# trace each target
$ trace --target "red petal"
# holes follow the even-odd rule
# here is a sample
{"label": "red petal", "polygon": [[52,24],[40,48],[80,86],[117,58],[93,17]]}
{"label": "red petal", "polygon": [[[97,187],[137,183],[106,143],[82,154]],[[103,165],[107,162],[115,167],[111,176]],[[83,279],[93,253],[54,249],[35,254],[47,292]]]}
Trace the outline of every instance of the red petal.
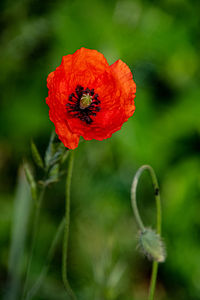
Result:
{"label": "red petal", "polygon": [[67,125],[67,123],[62,120],[61,121],[57,119],[51,109],[49,112],[49,114],[50,120],[54,123],[55,127],[55,130],[59,138],[67,148],[71,149],[75,149],[78,145],[80,137],[79,135],[75,134],[72,133]]}
{"label": "red petal", "polygon": [[125,63],[120,60],[119,60],[110,66],[110,67],[113,74],[121,87],[125,107],[126,121],[131,116],[132,116],[135,110],[134,100],[136,91],[136,85],[134,81],[133,82],[133,77],[131,72],[129,68]]}
{"label": "red petal", "polygon": [[[119,130],[124,122],[134,113],[135,107],[134,102],[136,86],[133,80],[131,72],[127,65],[120,60],[109,66],[104,56],[95,50],[81,48],[71,55],[64,56],[61,64],[54,72],[50,73],[47,80],[47,84],[49,91],[48,97],[46,101],[49,106],[50,110],[49,114],[52,121],[55,125],[57,134],[66,147],[73,149],[77,147],[79,141],[79,137],[82,136],[87,140],[94,139],[101,140],[110,137],[115,131]],[[90,125],[79,119],[74,117],[67,112],[66,106],[70,94],[74,92],[77,85],[81,85],[85,88],[94,89],[99,96],[101,110],[97,114],[96,116],[92,117],[93,121]]]}

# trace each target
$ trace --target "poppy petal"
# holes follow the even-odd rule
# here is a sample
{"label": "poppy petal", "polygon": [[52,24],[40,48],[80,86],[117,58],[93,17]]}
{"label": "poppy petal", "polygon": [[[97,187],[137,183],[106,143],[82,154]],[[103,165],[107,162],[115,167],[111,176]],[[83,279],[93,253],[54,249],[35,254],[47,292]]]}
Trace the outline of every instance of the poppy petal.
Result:
{"label": "poppy petal", "polygon": [[[95,139],[102,140],[109,137],[123,125],[134,112],[135,108],[134,102],[136,87],[130,70],[127,65],[120,60],[109,66],[104,56],[96,50],[81,48],[71,55],[64,56],[61,65],[53,72],[48,75],[47,84],[49,91],[46,101],[50,109],[49,113],[51,121],[55,124],[56,131],[60,139],[66,147],[73,149],[77,147],[80,136],[87,140]],[[89,105],[81,106],[82,97],[85,99],[90,99]]]}

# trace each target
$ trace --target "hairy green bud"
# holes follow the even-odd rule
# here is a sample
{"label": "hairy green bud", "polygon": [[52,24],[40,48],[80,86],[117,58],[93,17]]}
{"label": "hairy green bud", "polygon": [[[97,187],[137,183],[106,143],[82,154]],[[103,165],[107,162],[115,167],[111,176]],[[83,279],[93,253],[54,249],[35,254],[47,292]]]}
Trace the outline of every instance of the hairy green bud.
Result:
{"label": "hairy green bud", "polygon": [[164,262],[166,257],[166,253],[164,244],[159,234],[158,234],[154,231],[151,229],[145,229],[145,231],[144,232],[140,232],[139,239],[139,247],[146,256],[151,260],[159,262]]}

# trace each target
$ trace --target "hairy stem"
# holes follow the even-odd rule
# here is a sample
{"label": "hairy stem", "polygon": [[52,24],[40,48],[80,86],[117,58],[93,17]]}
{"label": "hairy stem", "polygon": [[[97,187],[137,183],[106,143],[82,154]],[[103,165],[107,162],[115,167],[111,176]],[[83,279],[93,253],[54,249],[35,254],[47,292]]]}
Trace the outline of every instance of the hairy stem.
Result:
{"label": "hairy stem", "polygon": [[[146,166],[150,173],[152,180],[154,188],[154,193],[156,202],[157,218],[157,232],[160,236],[161,234],[161,224],[162,220],[161,215],[161,207],[160,192],[158,183],[156,175],[152,167],[148,166]],[[149,300],[153,300],[154,298],[156,284],[158,268],[158,262],[155,261],[153,262],[152,271],[150,284],[149,293]]]}
{"label": "hairy stem", "polygon": [[153,300],[154,298],[156,283],[158,268],[158,262],[154,261],[152,264],[152,271],[150,285],[149,291],[149,295],[148,299],[150,300]]}
{"label": "hairy stem", "polygon": [[67,272],[68,263],[67,259],[68,247],[69,234],[70,216],[70,194],[71,182],[73,166],[74,156],[74,152],[72,151],[70,155],[68,170],[66,181],[66,194],[65,198],[66,202],[65,213],[65,224],[64,233],[63,246],[62,265],[62,277],[64,286],[69,297],[74,300],[76,298],[73,291],[72,290],[68,281]]}

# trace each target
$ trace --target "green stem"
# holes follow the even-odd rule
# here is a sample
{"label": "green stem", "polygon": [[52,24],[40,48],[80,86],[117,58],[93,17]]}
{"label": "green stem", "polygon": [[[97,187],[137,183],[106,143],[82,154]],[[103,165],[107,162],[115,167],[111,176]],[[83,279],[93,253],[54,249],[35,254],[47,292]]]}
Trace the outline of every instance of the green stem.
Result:
{"label": "green stem", "polygon": [[67,274],[67,262],[68,244],[69,234],[70,214],[70,191],[72,174],[74,157],[74,152],[72,151],[70,156],[68,170],[66,181],[66,199],[65,218],[65,224],[64,233],[63,246],[62,265],[62,277],[64,286],[69,297],[74,300],[76,298],[73,291],[72,290],[68,281]]}
{"label": "green stem", "polygon": [[64,228],[65,223],[65,219],[63,218],[57,230],[54,238],[50,247],[49,251],[47,255],[46,263],[41,272],[38,278],[38,279],[34,285],[27,294],[26,300],[29,300],[33,298],[33,297],[37,292],[41,286],[44,279],[47,273],[51,262],[56,248],[59,241]]}
{"label": "green stem", "polygon": [[[148,171],[149,170],[152,180],[154,188],[154,193],[156,202],[157,218],[157,232],[160,236],[161,234],[161,224],[162,220],[161,215],[161,207],[160,192],[158,183],[156,175],[152,167],[148,166],[147,167]],[[155,261],[153,262],[152,271],[150,284],[149,293],[149,300],[153,300],[154,298],[156,284],[158,268],[158,262]]]}
{"label": "green stem", "polygon": [[158,268],[158,262],[154,261],[153,260],[152,267],[152,271],[150,284],[149,293],[148,300],[153,300],[154,298],[156,283]]}
{"label": "green stem", "polygon": [[143,171],[142,166],[136,173],[132,184],[131,191],[131,200],[133,211],[135,216],[136,222],[141,231],[144,232],[145,230],[145,228],[139,213],[136,200],[136,193],[138,182],[140,176]]}
{"label": "green stem", "polygon": [[[159,187],[156,175],[152,167],[148,165],[144,165],[138,169],[135,176],[132,184],[131,193],[131,201],[136,220],[137,223],[141,231],[144,232],[145,228],[140,216],[137,205],[136,198],[136,193],[138,182],[139,179],[144,170],[148,170],[150,174],[153,183],[155,199],[156,203],[157,217],[157,232],[160,236],[161,234],[161,205]],[[151,281],[150,282],[149,295],[148,300],[153,300],[154,298],[157,275],[158,267],[158,262],[154,261],[152,267]]]}
{"label": "green stem", "polygon": [[25,278],[25,280],[23,292],[22,299],[25,299],[26,292],[27,290],[30,273],[31,266],[33,257],[34,250],[35,248],[36,240],[38,229],[40,212],[42,203],[43,200],[46,187],[45,184],[42,188],[40,195],[40,196],[36,205],[34,216],[34,220],[32,237],[30,251],[26,273]]}

